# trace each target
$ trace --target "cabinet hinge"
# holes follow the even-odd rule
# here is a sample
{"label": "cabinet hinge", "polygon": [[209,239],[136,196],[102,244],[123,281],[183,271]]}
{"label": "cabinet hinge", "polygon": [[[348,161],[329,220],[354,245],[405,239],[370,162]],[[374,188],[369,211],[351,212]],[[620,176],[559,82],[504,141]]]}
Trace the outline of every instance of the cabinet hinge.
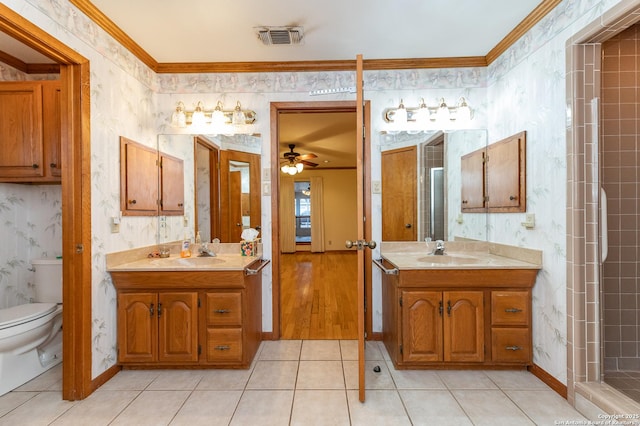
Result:
{"label": "cabinet hinge", "polygon": [[402,356],[403,353],[403,345],[401,344],[399,348],[399,351]]}
{"label": "cabinet hinge", "polygon": [[399,299],[399,304],[401,308],[403,305],[403,301],[401,296]]}
{"label": "cabinet hinge", "polygon": [[484,196],[486,197],[483,197],[485,202],[489,202],[489,196]]}
{"label": "cabinet hinge", "polygon": [[201,345],[198,345],[198,355],[201,355],[202,351],[202,349]]}
{"label": "cabinet hinge", "polygon": [[200,308],[201,306],[201,301],[199,297],[197,300],[197,307]]}

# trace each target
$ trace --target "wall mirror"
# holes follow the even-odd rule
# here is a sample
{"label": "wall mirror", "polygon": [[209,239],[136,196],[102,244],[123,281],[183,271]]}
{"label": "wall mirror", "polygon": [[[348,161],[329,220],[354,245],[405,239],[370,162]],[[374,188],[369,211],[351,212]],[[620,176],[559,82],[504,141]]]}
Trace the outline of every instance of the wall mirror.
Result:
{"label": "wall mirror", "polygon": [[158,151],[166,152],[184,160],[184,216],[158,216],[158,243],[163,243],[191,239],[199,232],[202,241],[211,241],[217,237],[222,242],[239,242],[242,230],[248,227],[260,229],[261,211],[260,188],[260,155],[262,142],[260,135],[204,135],[182,134],[160,134],[158,138]]}
{"label": "wall mirror", "polygon": [[487,216],[483,213],[461,213],[461,158],[466,154],[487,146],[487,130],[459,130],[448,132],[384,132],[380,133],[382,189],[382,241],[424,241],[428,239],[453,240],[457,238],[466,238],[485,241],[487,237]]}

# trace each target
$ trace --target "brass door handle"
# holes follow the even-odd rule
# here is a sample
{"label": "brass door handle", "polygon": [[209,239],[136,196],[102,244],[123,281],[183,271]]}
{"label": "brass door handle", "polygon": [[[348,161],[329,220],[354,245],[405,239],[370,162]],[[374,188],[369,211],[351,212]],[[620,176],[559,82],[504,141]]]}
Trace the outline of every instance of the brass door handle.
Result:
{"label": "brass door handle", "polygon": [[365,246],[366,247],[370,247],[369,248],[374,250],[377,245],[377,243],[373,240],[368,242],[364,240],[358,240],[354,241],[348,240],[344,243],[346,248],[351,248],[355,246],[358,250],[363,250]]}

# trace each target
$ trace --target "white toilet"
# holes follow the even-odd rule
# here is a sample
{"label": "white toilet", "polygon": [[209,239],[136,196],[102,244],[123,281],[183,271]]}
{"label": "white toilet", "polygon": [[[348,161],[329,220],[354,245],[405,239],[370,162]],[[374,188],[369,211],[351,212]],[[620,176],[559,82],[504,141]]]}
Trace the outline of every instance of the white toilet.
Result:
{"label": "white toilet", "polygon": [[31,262],[35,270],[34,284],[35,288],[35,299],[34,303],[20,305],[0,310],[0,395],[7,393],[58,364],[62,361],[62,259],[43,258],[35,259]]}

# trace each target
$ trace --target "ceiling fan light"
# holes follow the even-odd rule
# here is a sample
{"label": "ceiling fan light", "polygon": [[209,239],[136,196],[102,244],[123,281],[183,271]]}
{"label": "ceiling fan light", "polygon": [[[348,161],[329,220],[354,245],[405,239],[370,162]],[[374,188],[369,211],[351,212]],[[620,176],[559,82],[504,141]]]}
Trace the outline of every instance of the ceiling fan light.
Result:
{"label": "ceiling fan light", "polygon": [[298,173],[298,169],[297,171],[296,167],[288,166],[288,168],[287,173],[292,176]]}
{"label": "ceiling fan light", "polygon": [[296,169],[298,173],[302,172],[304,168],[304,164],[299,162],[300,163],[296,163],[295,168]]}
{"label": "ceiling fan light", "polygon": [[284,173],[288,173],[289,166],[286,164],[281,167],[281,171]]}

